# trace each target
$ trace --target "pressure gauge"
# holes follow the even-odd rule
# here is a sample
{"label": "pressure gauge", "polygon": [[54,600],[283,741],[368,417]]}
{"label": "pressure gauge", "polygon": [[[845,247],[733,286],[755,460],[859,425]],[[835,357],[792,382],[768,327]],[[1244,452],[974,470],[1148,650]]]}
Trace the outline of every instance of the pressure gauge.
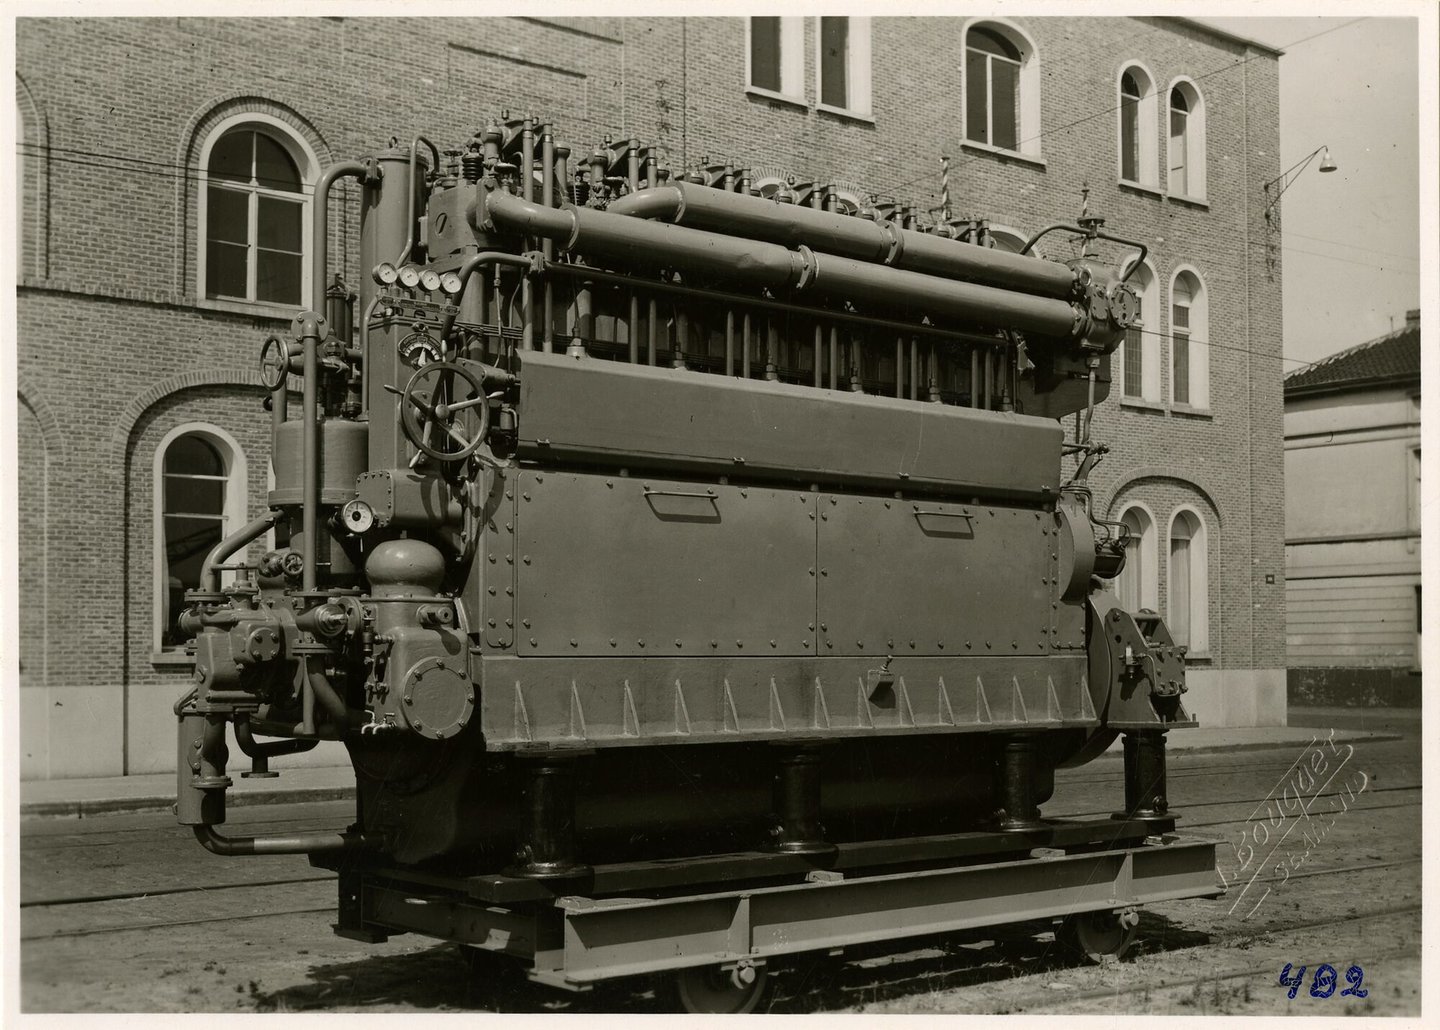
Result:
{"label": "pressure gauge", "polygon": [[368,532],[375,525],[375,515],[371,506],[362,500],[354,499],[345,504],[341,510],[341,521],[352,533],[361,534]]}
{"label": "pressure gauge", "polygon": [[427,268],[420,273],[420,282],[423,288],[427,291],[433,292],[439,289],[441,285],[441,278],[438,272]]}
{"label": "pressure gauge", "polygon": [[458,273],[452,271],[443,274],[440,278],[440,287],[446,294],[455,295],[460,293],[463,287],[463,283]]}
{"label": "pressure gauge", "polygon": [[420,269],[413,265],[406,265],[399,270],[398,279],[401,285],[407,289],[412,289],[416,287],[420,280],[421,276]]}
{"label": "pressure gauge", "polygon": [[383,262],[375,266],[372,276],[378,285],[391,285],[397,280],[399,273],[397,268],[390,262]]}

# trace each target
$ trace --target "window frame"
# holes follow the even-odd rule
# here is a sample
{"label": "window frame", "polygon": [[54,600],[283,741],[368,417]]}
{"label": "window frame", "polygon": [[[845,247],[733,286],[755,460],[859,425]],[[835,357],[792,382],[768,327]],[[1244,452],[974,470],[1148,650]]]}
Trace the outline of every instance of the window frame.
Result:
{"label": "window frame", "polygon": [[[1209,293],[1203,277],[1192,265],[1180,265],[1172,272],[1169,283],[1169,303],[1166,309],[1168,320],[1166,337],[1171,346],[1167,367],[1169,374],[1168,400],[1172,408],[1180,411],[1205,413],[1210,411],[1210,338]],[[1185,330],[1187,369],[1186,386],[1187,400],[1177,400],[1175,366],[1176,353],[1175,338],[1176,285],[1186,276],[1193,280],[1190,303],[1188,307],[1188,325]]]}
{"label": "window frame", "polygon": [[872,72],[871,17],[847,17],[847,51],[844,63],[846,78],[846,102],[843,106],[824,103],[822,17],[813,17],[815,86],[816,110],[866,120],[873,120],[872,101]]}
{"label": "window frame", "polygon": [[[1041,69],[1038,49],[1029,34],[1008,19],[989,17],[969,19],[962,27],[960,76],[962,85],[960,116],[963,146],[982,151],[1019,157],[1028,160],[1043,163],[1040,128]],[[989,31],[1004,38],[1020,53],[1017,107],[1016,145],[1012,150],[972,138],[968,112],[969,100],[968,93],[970,52],[969,33],[977,28]],[[993,139],[993,112],[987,96],[987,137]]]}
{"label": "window frame", "polygon": [[[1129,280],[1132,287],[1142,275],[1146,286],[1136,291],[1140,298],[1142,318],[1139,339],[1141,359],[1140,381],[1141,393],[1128,395],[1125,388],[1125,350],[1129,335],[1114,352],[1112,382],[1118,380],[1120,384],[1118,396],[1122,404],[1141,406],[1160,406],[1164,404],[1162,369],[1163,359],[1160,330],[1161,320],[1158,316],[1161,308],[1160,299],[1159,278],[1149,260],[1139,262],[1139,267]],[[1132,258],[1121,271],[1127,271],[1136,264]]]}
{"label": "window frame", "polygon": [[[199,150],[197,175],[196,218],[196,296],[198,305],[223,310],[259,311],[291,316],[298,307],[305,307],[311,294],[311,256],[313,252],[313,187],[319,175],[319,161],[305,140],[288,124],[263,112],[245,111],[227,116],[209,130]],[[270,196],[299,204],[301,210],[300,297],[298,304],[261,300],[255,297],[258,263],[253,252],[258,249],[258,200],[259,196]],[[245,298],[208,296],[209,192],[212,184],[247,196],[247,247],[252,252],[247,261],[247,294]],[[261,132],[282,146],[295,164],[299,175],[301,188],[298,194],[248,184],[242,187],[227,180],[211,179],[209,169],[212,152],[220,139],[227,133],[236,129]]]}
{"label": "window frame", "polygon": [[[1158,192],[1160,188],[1158,136],[1157,131],[1158,107],[1155,77],[1143,62],[1130,60],[1122,64],[1116,75],[1117,118],[1116,133],[1117,181],[1124,185]],[[1124,125],[1126,114],[1122,90],[1124,77],[1128,74],[1136,78],[1139,96],[1135,112],[1137,141],[1136,178],[1125,176]]]}
{"label": "window frame", "polygon": [[1204,518],[1196,508],[1188,504],[1181,504],[1175,509],[1170,519],[1167,535],[1167,603],[1165,618],[1172,637],[1176,637],[1179,627],[1175,614],[1175,593],[1177,578],[1175,571],[1175,527],[1180,520],[1194,521],[1190,531],[1187,610],[1189,615],[1185,643],[1188,657],[1210,657],[1209,618],[1209,568],[1208,527]]}
{"label": "window frame", "polygon": [[806,106],[804,91],[804,16],[778,16],[780,25],[779,54],[780,91],[754,84],[752,28],[754,17],[745,17],[745,92],[759,96]]}
{"label": "window frame", "polygon": [[1114,582],[1115,595],[1123,604],[1127,603],[1128,580],[1124,580],[1128,571],[1134,576],[1137,608],[1158,611],[1159,586],[1158,545],[1158,524],[1151,509],[1140,500],[1127,501],[1116,517],[1116,521],[1122,521],[1132,512],[1137,512],[1140,517],[1136,521],[1141,523],[1140,533],[1136,536],[1138,563],[1132,566],[1128,546],[1126,566]]}
{"label": "window frame", "polygon": [[[169,614],[169,568],[165,545],[165,457],[170,447],[181,438],[190,435],[200,436],[218,451],[224,464],[225,494],[221,520],[221,539],[245,524],[248,510],[248,462],[243,449],[229,432],[211,423],[186,422],[169,430],[156,446],[152,460],[152,658],[157,661],[176,660],[183,655],[183,648],[165,646],[163,642]],[[222,572],[222,583],[233,581],[233,572]]]}
{"label": "window frame", "polygon": [[[1193,81],[1184,75],[1173,79],[1166,89],[1165,119],[1167,148],[1166,173],[1166,191],[1173,198],[1203,203],[1207,203],[1207,158],[1206,105],[1203,95]],[[1174,108],[1172,98],[1177,89],[1184,96],[1188,109],[1185,116],[1185,130],[1181,137],[1185,149],[1184,178],[1178,183],[1174,163],[1175,136],[1172,132]]]}

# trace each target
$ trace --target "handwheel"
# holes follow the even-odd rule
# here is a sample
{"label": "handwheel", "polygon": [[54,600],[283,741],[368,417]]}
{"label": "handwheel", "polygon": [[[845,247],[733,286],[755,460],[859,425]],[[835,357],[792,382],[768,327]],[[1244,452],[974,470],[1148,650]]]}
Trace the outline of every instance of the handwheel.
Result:
{"label": "handwheel", "polygon": [[387,386],[390,391],[400,395],[402,428],[410,442],[425,455],[442,462],[460,461],[474,453],[486,437],[489,427],[489,408],[481,377],[464,365],[453,362],[441,361],[426,364],[416,371],[402,392]]}
{"label": "handwheel", "polygon": [[1057,934],[1057,940],[1077,957],[1092,963],[1098,963],[1107,956],[1122,957],[1134,944],[1138,934],[1138,916],[1132,909],[1124,912],[1096,911],[1067,916]]}
{"label": "handwheel", "polygon": [[692,967],[678,971],[675,975],[675,987],[681,1010],[687,1013],[727,1014],[743,1014],[753,1012],[759,1005],[769,986],[768,971],[763,967],[744,965],[732,971],[715,966]]}
{"label": "handwheel", "polygon": [[291,357],[289,345],[281,338],[272,334],[263,342],[259,360],[261,382],[269,392],[276,392],[286,383],[289,374]]}

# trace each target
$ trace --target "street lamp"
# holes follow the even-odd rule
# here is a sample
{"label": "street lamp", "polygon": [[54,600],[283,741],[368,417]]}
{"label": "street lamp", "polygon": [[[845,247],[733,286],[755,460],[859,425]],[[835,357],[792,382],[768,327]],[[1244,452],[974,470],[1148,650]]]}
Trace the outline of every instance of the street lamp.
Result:
{"label": "street lamp", "polygon": [[1322,155],[1318,171],[1328,173],[1337,170],[1337,165],[1330,157],[1327,145],[1322,145],[1311,152],[1305,157],[1275,178],[1263,184],[1262,189],[1267,200],[1263,212],[1267,222],[1272,221],[1273,212],[1281,196],[1318,155]]}

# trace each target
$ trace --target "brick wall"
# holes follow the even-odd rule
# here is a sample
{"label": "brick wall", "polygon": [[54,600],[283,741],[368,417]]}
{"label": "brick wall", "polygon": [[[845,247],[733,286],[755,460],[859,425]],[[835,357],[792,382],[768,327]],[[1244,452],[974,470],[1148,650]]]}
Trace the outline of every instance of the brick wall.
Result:
{"label": "brick wall", "polygon": [[[252,511],[263,500],[266,441],[253,370],[259,338],[289,322],[281,311],[197,302],[195,165],[207,130],[231,112],[261,111],[294,127],[323,165],[423,133],[443,147],[466,139],[504,109],[554,119],[559,138],[580,158],[607,133],[663,147],[673,168],[704,158],[743,160],[758,171],[837,180],[926,208],[938,203],[939,156],[950,155],[952,208],[1026,231],[1079,214],[1081,186],[1115,233],[1147,242],[1166,308],[1171,274],[1183,263],[1203,277],[1211,317],[1209,416],[1103,404],[1094,431],[1114,449],[1094,478],[1101,513],[1117,516],[1129,499],[1144,498],[1164,528],[1182,499],[1203,513],[1210,531],[1212,668],[1277,668],[1283,665],[1283,515],[1281,467],[1280,268],[1265,265],[1259,184],[1278,173],[1278,65],[1272,54],[1165,19],[1018,18],[1041,60],[1039,161],[1016,159],[967,147],[961,138],[963,19],[874,19],[872,27],[872,118],[858,119],[816,110],[814,21],[806,20],[804,104],[783,103],[745,93],[745,22],[727,18],[21,19],[17,25],[17,102],[24,121],[19,359],[22,592],[22,651],[26,685],[110,689],[118,717],[132,691],[182,686],[183,670],[149,660],[153,605],[150,477],[157,440],[182,421],[208,421],[231,433],[248,453]],[[1207,109],[1208,204],[1193,204],[1117,184],[1115,93],[1121,67],[1140,59],[1162,89],[1182,74],[1198,83]],[[356,191],[345,186],[329,231],[332,264],[357,280]],[[1164,142],[1164,102],[1152,128]]]}

